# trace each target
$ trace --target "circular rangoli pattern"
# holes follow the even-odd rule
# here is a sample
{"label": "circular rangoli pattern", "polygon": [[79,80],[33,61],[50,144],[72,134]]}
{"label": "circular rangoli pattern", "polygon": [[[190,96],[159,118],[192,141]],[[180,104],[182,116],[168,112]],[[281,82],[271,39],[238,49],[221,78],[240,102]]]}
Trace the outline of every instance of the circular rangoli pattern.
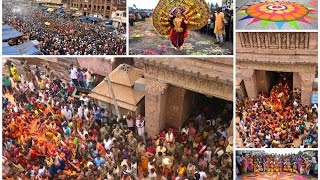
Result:
{"label": "circular rangoli pattern", "polygon": [[304,180],[317,179],[315,178],[309,177],[298,174],[293,173],[281,172],[267,172],[269,173],[263,172],[259,172],[261,173],[252,173],[246,174],[240,177],[239,179],[242,180],[258,180],[256,179],[263,180],[268,180],[281,179],[300,180]]}
{"label": "circular rangoli pattern", "polygon": [[305,6],[298,3],[292,2],[262,2],[264,3],[254,4],[247,8],[246,13],[247,11],[247,14],[253,17],[264,20],[273,21],[291,21],[296,20],[302,18],[307,15],[309,11]]}

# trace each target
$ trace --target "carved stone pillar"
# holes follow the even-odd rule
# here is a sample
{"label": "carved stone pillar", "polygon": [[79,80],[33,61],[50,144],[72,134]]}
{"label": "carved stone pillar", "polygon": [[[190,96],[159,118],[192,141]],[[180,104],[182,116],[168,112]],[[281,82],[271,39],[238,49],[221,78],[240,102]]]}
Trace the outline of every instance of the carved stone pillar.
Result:
{"label": "carved stone pillar", "polygon": [[309,36],[310,37],[306,40],[309,41],[309,46],[308,48],[313,50],[317,50],[318,48],[318,40],[317,42],[318,38],[318,33],[310,33]]}
{"label": "carved stone pillar", "polygon": [[269,92],[270,84],[270,80],[269,73],[267,71],[259,70],[254,71],[256,72],[256,77],[258,89],[259,92],[263,92],[267,93]]}
{"label": "carved stone pillar", "polygon": [[256,76],[255,70],[251,69],[241,69],[241,73],[245,84],[245,89],[246,87],[247,94],[250,100],[255,99],[256,99],[258,94],[258,90]]}
{"label": "carved stone pillar", "polygon": [[311,101],[312,84],[313,82],[314,77],[314,73],[304,72],[303,73],[299,73],[301,80],[301,103],[304,105],[310,105]]}
{"label": "carved stone pillar", "polygon": [[165,124],[165,108],[167,92],[166,91],[168,84],[153,79],[147,78],[145,80],[145,116],[146,114],[145,119],[146,119],[145,124],[146,131],[149,135],[153,136],[159,134],[160,130],[164,128]]}
{"label": "carved stone pillar", "polygon": [[293,88],[297,88],[301,90],[301,80],[300,76],[298,72],[293,72]]}
{"label": "carved stone pillar", "polygon": [[190,115],[186,112],[190,112],[190,109],[186,110],[186,108],[191,108],[191,103],[189,100],[189,106],[185,107],[184,108],[186,98],[187,90],[183,88],[175,86],[170,86],[167,90],[168,93],[167,98],[168,100],[166,104],[166,127],[168,127],[172,126],[177,129],[181,129],[185,119],[186,119],[185,115]]}

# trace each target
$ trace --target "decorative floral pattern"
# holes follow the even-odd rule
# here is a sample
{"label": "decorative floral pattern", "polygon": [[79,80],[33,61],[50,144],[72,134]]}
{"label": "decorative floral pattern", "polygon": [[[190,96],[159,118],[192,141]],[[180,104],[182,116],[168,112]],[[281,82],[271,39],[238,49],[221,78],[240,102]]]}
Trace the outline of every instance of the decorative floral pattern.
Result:
{"label": "decorative floral pattern", "polygon": [[254,4],[248,7],[246,11],[248,15],[250,15],[253,17],[265,20],[276,21],[290,21],[299,19],[305,16],[309,13],[309,10],[303,5],[293,2],[265,2],[258,4]]}
{"label": "decorative floral pattern", "polygon": [[270,25],[275,24],[280,30],[286,24],[290,25],[295,29],[301,29],[302,26],[305,27],[308,25],[312,28],[314,28],[313,24],[317,23],[318,18],[317,7],[316,3],[311,0],[307,3],[302,4],[297,2],[282,1],[278,1],[270,0],[271,1],[259,2],[255,2],[246,5],[241,8],[237,13],[237,17],[239,17],[238,21],[242,21],[242,23],[248,22],[247,26],[257,27],[253,25],[259,23],[260,23],[261,27],[265,28]]}
{"label": "decorative floral pattern", "polygon": [[[297,180],[309,180],[313,178],[293,173],[281,172],[262,172],[260,173],[252,173],[244,175],[239,178],[241,180],[258,180],[256,179],[265,180],[284,179]],[[316,179],[315,177],[314,179]]]}

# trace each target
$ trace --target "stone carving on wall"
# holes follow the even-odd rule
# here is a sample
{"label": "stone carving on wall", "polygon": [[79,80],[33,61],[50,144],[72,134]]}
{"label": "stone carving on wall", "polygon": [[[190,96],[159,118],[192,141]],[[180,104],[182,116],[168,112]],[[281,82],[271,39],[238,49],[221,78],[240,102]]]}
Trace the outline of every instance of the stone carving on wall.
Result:
{"label": "stone carving on wall", "polygon": [[280,33],[281,44],[281,48],[283,49],[287,49],[287,33]]}
{"label": "stone carving on wall", "polygon": [[270,45],[276,45],[277,44],[276,41],[276,33],[270,33]]}
{"label": "stone carving on wall", "polygon": [[261,48],[266,48],[265,34],[266,33],[259,33],[260,45]]}
{"label": "stone carving on wall", "polygon": [[295,40],[296,36],[295,38],[295,33],[291,33],[289,34],[290,40],[289,45],[290,49],[295,49],[296,45],[296,38]]}
{"label": "stone carving on wall", "polygon": [[156,80],[146,79],[146,83],[145,90],[146,88],[146,93],[150,94],[159,95],[163,94],[166,89],[167,89],[168,85],[167,83],[161,82]]}
{"label": "stone carving on wall", "polygon": [[253,32],[255,33],[252,33],[252,37],[251,35],[252,39],[253,48],[254,46],[255,48],[258,47],[257,37],[257,33]]}
{"label": "stone carving on wall", "polygon": [[244,32],[243,35],[243,43],[245,46],[246,47],[251,47],[250,39],[249,34],[250,33]]}
{"label": "stone carving on wall", "polygon": [[269,33],[269,48],[276,49],[278,49],[279,48],[278,43],[278,39],[277,35],[279,34],[275,33]]}
{"label": "stone carving on wall", "polygon": [[[261,48],[282,49],[308,49],[310,41],[308,32],[300,32],[298,33],[290,32],[273,33],[261,32],[257,33],[255,32],[245,32],[241,33],[240,38],[242,43],[242,47],[247,48]],[[313,41],[318,41],[315,39],[310,39]]]}
{"label": "stone carving on wall", "polygon": [[[193,75],[179,73],[178,71],[173,72],[173,69],[159,68],[157,72],[157,80],[150,79],[148,76],[149,74],[145,74],[146,80],[146,93],[151,94],[159,94],[163,93],[168,86],[170,84],[184,88],[193,91],[215,96],[223,99],[232,100],[232,83],[226,84],[222,82],[211,80],[204,78],[199,77],[197,74]],[[152,69],[156,69],[159,67],[148,65],[146,71],[150,72],[156,70],[149,70]],[[169,73],[166,71],[170,71]]]}
{"label": "stone carving on wall", "polygon": [[305,47],[305,43],[306,39],[305,35],[307,34],[303,33],[299,33],[299,47],[300,49],[304,49]]}
{"label": "stone carving on wall", "polygon": [[242,77],[252,77],[255,69],[260,70],[271,71],[275,71],[294,72],[305,72],[309,73],[315,71],[316,62],[312,63],[307,63],[303,64],[301,63],[297,64],[293,63],[271,62],[264,62],[256,63],[258,62],[253,62],[247,59],[241,59],[237,58],[238,65],[241,69],[241,73]]}

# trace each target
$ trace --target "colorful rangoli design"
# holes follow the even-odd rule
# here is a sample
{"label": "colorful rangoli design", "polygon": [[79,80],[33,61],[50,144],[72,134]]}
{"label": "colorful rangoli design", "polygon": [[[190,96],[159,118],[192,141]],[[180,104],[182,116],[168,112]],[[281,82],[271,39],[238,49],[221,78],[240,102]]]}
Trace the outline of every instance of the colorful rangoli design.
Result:
{"label": "colorful rangoli design", "polygon": [[311,8],[314,4],[310,2],[310,7],[305,6],[305,5],[294,2],[286,2],[274,1],[272,2],[269,1],[265,2],[260,2],[251,4],[241,8],[240,13],[244,16],[238,21],[249,19],[253,20],[248,24],[258,23],[259,21],[263,27],[271,23],[275,23],[280,30],[284,24],[287,23],[291,25],[296,29],[300,29],[298,23],[299,22],[310,24],[312,24],[312,21],[318,21],[316,16],[317,12],[315,8]]}
{"label": "colorful rangoli design", "polygon": [[281,179],[286,180],[284,179],[291,180],[311,180],[316,179],[318,178],[314,178],[305,176],[298,174],[283,172],[270,172],[266,173],[252,173],[244,175],[239,178],[241,180],[258,180],[256,179],[263,180],[268,180]]}

